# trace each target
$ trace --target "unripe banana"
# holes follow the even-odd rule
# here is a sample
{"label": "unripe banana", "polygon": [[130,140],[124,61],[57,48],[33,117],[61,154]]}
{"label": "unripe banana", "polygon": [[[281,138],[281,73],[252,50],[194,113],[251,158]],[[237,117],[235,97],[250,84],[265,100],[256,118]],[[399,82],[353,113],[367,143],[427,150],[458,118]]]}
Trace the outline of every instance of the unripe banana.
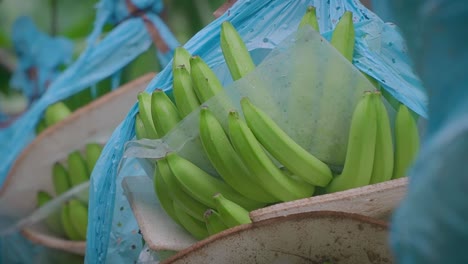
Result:
{"label": "unripe banana", "polygon": [[378,183],[386,181],[391,179],[392,177],[394,163],[394,159],[391,157],[394,157],[391,127],[388,114],[382,99],[381,93],[377,91],[374,97],[375,110],[377,118],[376,144],[375,147],[374,162],[372,174],[370,184]]}
{"label": "unripe banana", "polygon": [[174,104],[164,91],[160,89],[156,89],[152,94],[151,99],[152,117],[158,136],[162,137],[168,133],[174,126],[178,124],[181,119],[180,115],[178,110]]}
{"label": "unripe banana", "polygon": [[183,47],[181,46],[174,48],[174,54],[173,59],[172,70],[175,71],[175,68],[179,67],[183,65],[189,74],[191,71],[190,64],[190,60],[191,56],[190,52]]}
{"label": "unripe banana", "polygon": [[171,218],[176,222],[180,224],[180,222],[176,215],[173,203],[173,200],[171,196],[170,191],[161,174],[161,168],[157,165],[155,169],[155,174],[153,179],[154,189],[156,194],[158,198],[159,203],[164,210],[170,218]]}
{"label": "unripe banana", "polygon": [[97,143],[87,143],[85,147],[85,154],[87,167],[89,172],[89,177],[92,172],[94,168],[96,163],[100,156],[103,148],[103,146]]}
{"label": "unripe banana", "polygon": [[353,14],[349,11],[345,11],[345,12],[338,22],[333,32],[331,37],[330,44],[336,48],[347,60],[351,62],[353,57],[355,41],[355,31],[353,23]]}
{"label": "unripe banana", "polygon": [[310,25],[315,31],[319,32],[319,28],[318,21],[316,15],[316,8],[313,6],[308,6],[305,14],[302,18],[299,24],[299,28],[301,28],[306,25]]}
{"label": "unripe banana", "polygon": [[216,206],[215,208],[219,214],[223,222],[226,226],[230,228],[238,225],[250,223],[252,222],[249,215],[249,211],[242,207],[236,203],[230,200],[225,198],[221,193],[218,193],[213,196]]}
{"label": "unripe banana", "polygon": [[257,140],[254,135],[245,122],[240,119],[238,113],[232,110],[229,114],[229,131],[232,144],[246,166],[255,176],[258,183],[267,191],[281,201],[289,201],[312,196],[315,188],[311,185],[285,176],[267,155],[260,144]]}
{"label": "unripe banana", "polygon": [[392,178],[395,179],[405,177],[408,169],[411,165],[415,158],[418,152],[419,148],[419,137],[418,130],[416,122],[408,108],[404,104],[400,104],[396,117],[395,122],[395,146],[394,169]]}
{"label": "unripe banana", "polygon": [[160,174],[166,185],[167,191],[172,199],[174,201],[187,213],[198,220],[204,221],[203,215],[206,210],[208,206],[200,202],[191,196],[183,190],[183,188],[178,181],[171,171],[166,159],[163,158],[157,161],[157,166],[159,170]]}
{"label": "unripe banana", "polygon": [[211,163],[223,179],[235,190],[246,197],[255,201],[268,203],[279,202],[276,198],[264,190],[261,185],[256,183],[252,174],[243,163],[239,156],[231,145],[231,143],[222,126],[217,119],[207,107],[202,107],[200,114],[200,120],[199,124],[200,130],[200,138],[204,149]]}
{"label": "unripe banana", "polygon": [[[65,233],[61,220],[60,212],[58,211],[54,211],[56,212],[51,213],[44,219],[45,223],[49,229],[53,232],[58,235],[64,235]],[[44,191],[39,191],[37,194],[37,203],[38,207],[41,207],[51,201],[53,198],[50,194]]]}
{"label": "unripe banana", "polygon": [[205,238],[209,236],[205,223],[196,219],[192,217],[183,210],[178,204],[179,203],[174,202],[174,207],[176,215],[178,218],[182,227],[198,240],[204,239]]}
{"label": "unripe banana", "polygon": [[52,180],[54,188],[56,195],[59,195],[67,191],[71,188],[70,177],[67,171],[61,163],[57,162],[53,164],[52,173]]}
{"label": "unripe banana", "polygon": [[263,111],[252,104],[248,98],[245,97],[241,99],[241,104],[245,119],[248,126],[262,146],[276,159],[296,175],[309,183],[318,186],[324,187],[332,180],[332,173],[329,167],[323,162],[318,159],[303,148],[290,137]]}
{"label": "unripe banana", "polygon": [[135,119],[135,127],[136,139],[139,140],[139,139],[148,138],[148,136],[146,133],[146,131],[142,120],[139,113],[137,113]]}
{"label": "unripe banana", "polygon": [[228,21],[224,21],[221,25],[220,42],[221,49],[227,65],[230,71],[232,77],[234,81],[236,81],[255,69],[255,65],[246,46],[241,37],[232,24]]}
{"label": "unripe banana", "polygon": [[47,107],[45,111],[45,117],[44,117],[47,127],[51,126],[61,121],[67,117],[72,113],[68,107],[62,102],[57,102]]}
{"label": "unripe banana", "polygon": [[326,187],[327,193],[330,193],[368,185],[370,182],[373,168],[376,139],[377,122],[373,98],[378,95],[367,91],[359,101],[353,113],[348,141],[345,164],[342,173],[334,178],[331,183]]}
{"label": "unripe banana", "polygon": [[202,203],[209,206],[210,208],[214,208],[215,204],[213,200],[213,195],[219,192],[220,193],[239,204],[245,208],[251,210],[263,207],[265,203],[253,201],[245,197],[238,193],[228,185],[219,179],[211,176],[194,164],[187,160],[179,156],[175,153],[169,153],[166,157],[170,168],[173,173],[186,192]]}
{"label": "unripe banana", "polygon": [[191,70],[191,75],[193,83],[193,87],[198,98],[201,103],[205,102],[219,92],[223,90],[222,84],[218,78],[208,65],[203,61],[201,57],[197,56],[193,56],[190,60]]}
{"label": "unripe banana", "polygon": [[69,219],[71,224],[76,232],[82,240],[86,240],[86,235],[88,223],[88,209],[84,204],[77,200],[73,199],[68,202],[68,209]]}
{"label": "unripe banana", "polygon": [[73,226],[72,222],[71,224],[70,214],[69,210],[70,210],[68,203],[64,203],[66,204],[62,205],[61,212],[61,222],[64,229],[64,231],[67,237],[71,240],[78,241],[83,239]]}
{"label": "unripe banana", "polygon": [[212,209],[209,209],[205,211],[204,215],[204,219],[206,226],[209,235],[213,235],[229,228],[225,225],[220,216],[216,211]]}
{"label": "unripe banana", "polygon": [[182,117],[184,117],[199,107],[200,103],[194,90],[192,81],[190,73],[183,64],[174,68],[173,71],[173,92],[175,101],[178,108],[180,112]]}
{"label": "unripe banana", "polygon": [[146,92],[140,92],[137,97],[138,97],[138,101],[139,113],[141,119],[144,125],[146,133],[145,133],[148,139],[154,139],[159,138],[158,134],[156,131],[155,124],[153,123],[152,112],[151,94],[150,94]]}
{"label": "unripe banana", "polygon": [[70,178],[70,182],[72,187],[89,180],[89,174],[86,163],[80,152],[76,151],[72,151],[67,157],[68,171]]}

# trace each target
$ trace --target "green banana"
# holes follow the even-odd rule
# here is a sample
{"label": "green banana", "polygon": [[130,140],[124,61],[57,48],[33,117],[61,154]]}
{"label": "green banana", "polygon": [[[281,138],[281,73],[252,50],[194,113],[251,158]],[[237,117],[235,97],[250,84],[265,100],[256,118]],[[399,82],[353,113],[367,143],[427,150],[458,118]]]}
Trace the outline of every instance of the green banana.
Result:
{"label": "green banana", "polygon": [[344,167],[342,173],[334,178],[330,184],[326,188],[327,193],[330,193],[368,185],[370,181],[373,169],[377,129],[377,117],[375,111],[374,103],[375,93],[367,92],[359,101],[352,115],[351,124]]}
{"label": "green banana", "polygon": [[235,111],[231,111],[228,118],[230,139],[234,148],[250,171],[254,174],[257,181],[267,191],[281,201],[289,201],[309,197],[314,193],[315,187],[304,182],[287,177],[278,169],[257,140],[254,135],[245,122],[240,119],[238,113]]}
{"label": "green banana", "polygon": [[394,161],[395,161],[393,174],[392,178],[395,179],[405,177],[408,169],[413,162],[419,150],[419,137],[417,125],[415,120],[412,115],[410,111],[404,104],[400,104],[397,113],[395,121],[395,150]]}
{"label": "green banana", "polygon": [[355,31],[353,23],[353,14],[349,11],[345,11],[345,12],[338,22],[333,32],[331,37],[330,44],[336,48],[347,60],[351,62],[353,57],[355,41]]}
{"label": "green banana", "polygon": [[139,113],[137,113],[135,119],[135,131],[137,140],[145,138],[148,138],[148,136],[146,133],[145,127],[143,122]]}
{"label": "green banana", "polygon": [[172,200],[179,204],[180,207],[187,213],[198,220],[203,221],[203,215],[208,207],[194,198],[184,191],[182,187],[171,171],[166,159],[161,159],[157,161],[157,166],[159,170],[160,174],[159,176],[163,179],[170,196]]}
{"label": "green banana", "polygon": [[223,179],[235,190],[246,197],[255,201],[270,203],[279,202],[276,198],[264,190],[261,185],[256,183],[252,174],[245,166],[237,153],[232,146],[222,126],[214,115],[207,107],[202,107],[200,114],[200,119],[199,123],[200,133],[200,138],[204,149],[211,163]]}
{"label": "green banana", "polygon": [[226,226],[230,228],[238,225],[250,223],[252,222],[249,215],[249,211],[248,211],[236,203],[224,197],[221,193],[218,193],[213,196],[216,205],[216,209],[220,216],[223,222]]}
{"label": "green banana", "polygon": [[388,114],[382,99],[381,92],[375,91],[376,95],[374,101],[375,106],[374,106],[377,119],[377,127],[374,160],[372,175],[370,180],[370,184],[378,183],[386,181],[391,179],[392,177],[394,163],[394,159],[393,144],[391,127]]}
{"label": "green banana", "polygon": [[170,218],[171,218],[176,222],[180,224],[180,222],[176,215],[170,191],[161,174],[161,169],[158,165],[155,169],[155,173],[153,181],[154,187],[155,192],[158,198],[159,202],[161,206]]}
{"label": "green banana", "polygon": [[204,222],[198,220],[192,217],[188,214],[180,207],[178,203],[174,202],[174,208],[176,215],[180,222],[181,226],[193,236],[197,239],[200,240],[205,238],[209,236],[207,229],[204,223]]}
{"label": "green banana", "polygon": [[174,72],[177,67],[184,66],[188,73],[192,72],[191,71],[190,62],[191,55],[190,52],[183,47],[181,46],[174,48],[174,54],[173,58],[172,71]]}
{"label": "green banana", "polygon": [[204,214],[204,219],[206,226],[209,235],[213,235],[227,229],[229,228],[225,225],[220,216],[215,210],[211,209],[207,209]]}
{"label": "green banana", "polygon": [[66,204],[62,205],[61,212],[61,222],[64,229],[64,231],[67,237],[71,240],[78,241],[83,240],[83,239],[78,232],[79,231],[76,231],[71,222],[70,215],[70,211],[69,213],[70,208],[68,203],[64,203]]}
{"label": "green banana", "polygon": [[70,109],[62,102],[57,102],[47,107],[45,111],[44,117],[47,127],[51,126],[61,121],[67,117],[72,113]]}
{"label": "green banana", "polygon": [[197,56],[193,56],[190,60],[191,70],[191,75],[193,83],[193,87],[196,94],[200,102],[204,103],[219,92],[223,90],[222,84],[218,78],[208,65],[203,61],[201,57]]}
{"label": "green banana", "polygon": [[57,162],[53,164],[52,173],[52,180],[54,188],[56,195],[59,195],[67,191],[71,188],[70,177],[67,171],[61,163]]}
{"label": "green banana", "polygon": [[139,113],[141,120],[144,125],[145,131],[145,133],[148,139],[154,139],[159,138],[158,134],[156,131],[155,124],[153,123],[152,112],[152,95],[146,92],[140,92],[137,97],[138,97],[138,101]]}
{"label": "green banana", "polygon": [[103,149],[103,146],[97,143],[87,143],[85,147],[85,154],[87,167],[89,172],[89,177],[92,172],[94,168],[96,163],[100,156]]}
{"label": "green banana", "polygon": [[247,125],[264,148],[276,159],[295,174],[307,182],[314,185],[322,187],[326,186],[332,180],[332,173],[329,167],[323,162],[318,159],[303,148],[290,137],[263,111],[251,103],[252,102],[246,97],[241,98],[241,106]]}
{"label": "green banana", "polygon": [[200,103],[196,94],[194,90],[192,81],[190,73],[186,68],[186,66],[183,65],[173,68],[173,92],[175,101],[178,108],[183,118],[199,107]]}
{"label": "green banana", "polygon": [[310,25],[315,31],[319,32],[319,28],[318,21],[316,15],[316,8],[313,6],[308,6],[305,14],[302,18],[299,24],[299,28],[301,28],[306,25]]}
{"label": "green banana", "polygon": [[[51,213],[44,219],[45,223],[50,230],[56,234],[61,235],[65,234],[63,226],[61,222],[60,216],[60,212],[56,211],[56,212]],[[53,198],[50,194],[44,191],[39,191],[37,194],[37,207],[41,207],[51,201]]]}
{"label": "green banana", "polygon": [[228,21],[224,21],[221,25],[220,42],[221,49],[227,65],[230,71],[232,77],[234,81],[236,81],[255,69],[255,65],[246,46],[241,37],[232,24]]}
{"label": "green banana", "polygon": [[238,193],[228,185],[219,179],[211,176],[194,164],[172,152],[172,153],[167,154],[166,158],[171,170],[185,191],[197,200],[211,208],[214,208],[215,206],[212,196],[219,192],[225,196],[239,204],[245,208],[251,210],[263,207],[265,203],[253,201],[245,197]]}
{"label": "green banana", "polygon": [[68,203],[68,208],[69,220],[72,226],[81,239],[82,240],[86,240],[86,235],[88,223],[88,209],[84,204],[77,200],[72,199]]}
{"label": "green banana", "polygon": [[170,131],[174,126],[178,124],[181,119],[178,109],[164,91],[160,89],[156,89],[151,96],[151,112],[154,125],[159,136],[162,137]]}
{"label": "green banana", "polygon": [[85,161],[83,157],[79,151],[73,151],[68,155],[67,159],[68,169],[68,174],[69,172],[71,186],[73,187],[89,180],[89,174],[87,166]]}

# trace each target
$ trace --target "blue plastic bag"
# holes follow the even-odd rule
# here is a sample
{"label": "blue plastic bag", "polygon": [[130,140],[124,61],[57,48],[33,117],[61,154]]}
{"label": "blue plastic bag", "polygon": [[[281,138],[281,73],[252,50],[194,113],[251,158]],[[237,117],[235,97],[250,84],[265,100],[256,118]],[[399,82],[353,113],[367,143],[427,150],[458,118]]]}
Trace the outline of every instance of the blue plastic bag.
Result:
{"label": "blue plastic bag", "polygon": [[[42,97],[33,104],[28,111],[21,116],[16,122],[6,129],[0,131],[0,158],[2,162],[0,166],[0,184],[2,184],[13,162],[28,143],[32,141],[35,136],[34,130],[44,111],[49,105],[66,98],[110,76],[115,75],[117,79],[112,83],[117,87],[119,71],[151,46],[153,40],[148,31],[148,27],[154,27],[165,44],[164,49],[158,52],[158,57],[163,67],[170,60],[174,48],[179,45],[175,38],[167,27],[157,14],[162,8],[162,2],[158,0],[150,0],[120,1],[104,0],[99,3],[95,27],[88,39],[88,45],[78,59],[69,66],[66,70],[56,77]],[[105,24],[110,22],[118,25],[102,39],[98,40]],[[140,16],[133,16],[127,7],[129,3],[134,10],[142,9],[146,11]]]}
{"label": "blue plastic bag", "polygon": [[12,32],[12,38],[15,49],[15,53],[18,59],[17,67],[10,81],[10,86],[12,89],[19,90],[32,102],[43,94],[49,84],[59,73],[59,67],[63,65],[68,65],[71,61],[73,49],[73,43],[68,39],[61,37],[51,37],[37,29],[32,20],[28,17],[19,17],[13,25]]}
{"label": "blue plastic bag", "polygon": [[[221,23],[225,20],[231,21],[244,40],[255,62],[258,63],[287,36],[295,31],[308,5],[316,6],[321,32],[326,38],[345,10],[353,11],[356,28],[356,45],[353,63],[360,69],[377,79],[388,92],[422,116],[427,116],[426,107],[426,96],[419,80],[413,73],[403,40],[393,25],[386,24],[357,1],[345,0],[315,0],[304,1],[284,0],[254,1],[239,1],[222,15],[190,39],[184,46],[192,54],[201,56],[215,72],[225,85],[232,82],[219,47],[219,33]],[[135,104],[127,116],[114,132],[105,147],[93,173],[90,185],[89,221],[86,259],[87,263],[127,263],[136,261],[141,244],[141,238],[138,234],[138,227],[121,187],[122,176],[145,175],[144,170],[131,158],[119,171],[119,162],[122,158],[125,143],[134,137],[134,119],[138,110]],[[150,92],[158,88],[170,92],[172,83],[171,67],[166,67],[149,85],[146,90]]]}
{"label": "blue plastic bag", "polygon": [[409,1],[387,1],[388,5],[407,40],[409,52],[415,62],[415,68],[425,85],[429,98],[428,108],[429,116],[426,132],[422,140],[420,153],[409,174],[409,182],[408,193],[395,213],[391,224],[391,245],[398,264],[468,263],[468,188],[468,175],[466,168],[468,153],[468,92],[467,86],[468,48],[466,42],[468,31],[466,24],[468,20],[468,6],[465,0],[435,0],[423,1],[417,0]]}

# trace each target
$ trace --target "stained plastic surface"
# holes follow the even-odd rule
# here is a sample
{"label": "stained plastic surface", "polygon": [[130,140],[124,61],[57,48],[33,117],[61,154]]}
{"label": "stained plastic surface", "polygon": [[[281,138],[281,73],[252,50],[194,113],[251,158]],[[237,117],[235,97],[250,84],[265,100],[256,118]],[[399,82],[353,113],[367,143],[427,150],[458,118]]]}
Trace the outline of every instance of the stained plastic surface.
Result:
{"label": "stained plastic surface", "polygon": [[400,25],[408,44],[409,52],[415,63],[415,68],[423,81],[429,97],[428,109],[429,115],[426,134],[423,139],[420,154],[409,173],[410,179],[408,193],[392,219],[391,243],[397,262],[403,264],[468,263],[468,202],[468,174],[465,169],[468,155],[468,91],[466,87],[468,80],[467,70],[468,64],[468,47],[466,43],[468,32],[466,25],[468,18],[468,6],[464,0],[394,1],[387,0],[389,8],[393,11],[396,23]]}
{"label": "stained plastic surface", "polygon": [[[284,0],[255,1],[245,0],[239,1],[221,16],[198,33],[183,46],[191,53],[202,57],[215,72],[225,86],[232,82],[219,47],[219,38],[220,24],[225,20],[231,21],[242,37],[257,64],[286,37],[296,29],[308,5],[316,6],[321,32],[326,38],[330,38],[330,32],[345,10],[353,11],[356,30],[356,44],[353,62],[358,68],[376,78],[387,91],[422,116],[427,116],[426,96],[419,80],[413,73],[403,40],[396,28],[392,25],[386,24],[357,1],[345,0],[315,0],[303,1]],[[139,228],[129,209],[129,204],[124,196],[121,184],[123,176],[145,175],[145,171],[134,158],[128,160],[123,166],[119,166],[125,144],[134,137],[134,119],[138,107],[134,105],[122,123],[117,127],[105,148],[93,173],[90,189],[90,227],[88,231],[87,256],[87,263],[122,263],[135,261],[141,249],[141,241],[129,249],[127,246],[119,246],[121,242],[137,240],[135,232]],[[170,67],[166,67],[149,85],[146,90],[151,91],[160,88],[166,91],[171,91],[172,79]]]}
{"label": "stained plastic surface", "polygon": [[[35,136],[34,129],[48,105],[66,98],[110,76],[114,76],[114,87],[118,86],[119,71],[133,60],[140,54],[149,48],[153,41],[152,37],[148,32],[147,25],[154,25],[165,44],[164,49],[157,53],[162,66],[166,64],[172,56],[172,51],[179,44],[157,13],[162,9],[162,2],[158,0],[113,1],[109,0],[103,0],[97,5],[99,6],[93,31],[88,38],[88,45],[78,59],[74,62],[52,82],[43,96],[32,105],[29,110],[25,113],[8,128],[0,131],[0,158],[2,162],[0,166],[0,184],[3,182],[13,162],[28,143],[32,141]],[[107,22],[118,23],[114,29],[100,40],[102,29]],[[138,8],[146,10],[145,16],[130,16],[129,3]]]}

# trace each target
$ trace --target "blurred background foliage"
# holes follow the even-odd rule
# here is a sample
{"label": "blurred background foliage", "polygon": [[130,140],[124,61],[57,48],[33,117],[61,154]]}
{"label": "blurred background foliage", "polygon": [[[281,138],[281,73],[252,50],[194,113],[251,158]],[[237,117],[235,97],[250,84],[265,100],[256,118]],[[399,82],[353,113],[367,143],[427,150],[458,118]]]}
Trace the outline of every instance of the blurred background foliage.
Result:
{"label": "blurred background foliage", "polygon": [[[32,1],[14,0],[0,0],[0,99],[5,103],[5,98],[13,99],[18,93],[9,88],[9,82],[16,60],[11,39],[12,25],[19,16],[29,16],[41,31],[53,36],[61,36],[71,39],[74,44],[74,59],[76,59],[86,46],[86,38],[92,30],[96,13],[95,6],[99,0],[36,0]],[[164,20],[180,43],[183,44],[202,28],[214,19],[213,12],[226,1],[224,0],[164,0],[164,9],[160,16]],[[155,47],[153,45],[149,50],[142,54],[122,71],[121,83],[127,82],[149,72],[159,72],[161,68],[157,60]],[[103,80],[98,86],[99,93],[106,93],[110,88],[110,80]],[[109,25],[105,31],[110,30],[113,26]]]}

